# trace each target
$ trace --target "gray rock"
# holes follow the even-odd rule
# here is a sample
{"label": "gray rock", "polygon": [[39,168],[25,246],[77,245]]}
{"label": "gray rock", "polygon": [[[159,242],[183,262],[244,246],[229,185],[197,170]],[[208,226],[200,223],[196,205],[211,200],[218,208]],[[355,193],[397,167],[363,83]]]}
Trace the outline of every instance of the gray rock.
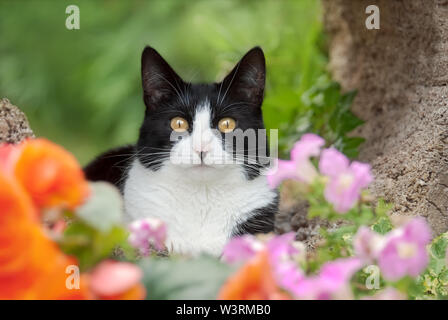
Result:
{"label": "gray rock", "polygon": [[17,143],[26,138],[35,136],[29,126],[28,121],[24,113],[15,106],[10,103],[8,99],[4,98],[0,100],[0,142]]}

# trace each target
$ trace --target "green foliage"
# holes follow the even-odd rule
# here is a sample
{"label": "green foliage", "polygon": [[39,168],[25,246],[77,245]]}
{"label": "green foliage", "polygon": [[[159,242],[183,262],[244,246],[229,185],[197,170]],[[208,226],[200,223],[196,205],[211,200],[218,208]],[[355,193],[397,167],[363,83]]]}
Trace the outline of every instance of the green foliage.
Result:
{"label": "green foliage", "polygon": [[[335,211],[332,204],[326,201],[324,194],[324,192],[326,185],[326,178],[320,177],[315,179],[309,187],[305,196],[309,204],[308,217],[311,218],[318,217],[333,221],[343,220],[348,221],[356,226],[367,225],[372,225],[380,215],[376,213],[373,206],[369,203],[360,203],[345,213],[341,214]],[[387,219],[386,211],[381,213],[381,217]]]}
{"label": "green foliage", "polygon": [[110,257],[115,247],[126,242],[128,233],[125,229],[119,226],[115,226],[106,232],[102,232],[90,226],[86,223],[80,220],[78,220],[70,224],[64,232],[64,235],[59,244],[62,250],[67,254],[76,256],[81,270],[87,270],[94,266],[102,260],[108,257]]}
{"label": "green foliage", "polygon": [[110,184],[101,182],[89,183],[92,194],[90,200],[79,208],[77,210],[77,216],[90,226],[97,229],[102,232],[107,232],[112,229],[114,225],[120,225],[123,206],[123,202],[120,193],[115,187]]}
{"label": "green foliage", "polygon": [[372,227],[373,230],[378,233],[382,235],[386,234],[387,233],[393,229],[393,227],[390,221],[387,217],[382,217],[378,219],[378,220]]}
{"label": "green foliage", "polygon": [[[362,198],[368,199],[367,193],[363,195],[359,204],[344,214],[339,214],[333,210],[333,206],[324,199],[325,180],[317,179],[309,187],[304,195],[310,205],[308,213],[309,218],[318,217],[338,222],[336,226],[330,229],[320,228],[322,239],[312,260],[308,262],[308,272],[316,272],[326,262],[340,258],[354,256],[352,241],[360,226],[368,226],[378,234],[385,235],[394,229],[388,214],[393,206],[380,198],[375,206],[366,200],[362,202]],[[396,282],[387,282],[381,276],[379,280],[380,288],[393,287],[406,294],[410,299],[448,299],[448,259],[446,255],[448,247],[448,232],[434,239],[428,247],[429,261],[426,271],[415,279],[407,276]],[[368,290],[365,285],[368,274],[365,270],[359,270],[352,280],[353,292],[357,298],[372,295],[379,290]]]}
{"label": "green foliage", "polygon": [[90,183],[92,193],[87,202],[77,209],[76,214],[71,213],[67,213],[70,222],[59,242],[63,251],[78,258],[80,268],[83,270],[89,269],[102,260],[112,255],[114,247],[120,246],[128,259],[133,259],[134,251],[127,243],[128,231],[121,225],[122,213],[122,201],[121,196],[117,189],[111,185],[106,183]]}
{"label": "green foliage", "polygon": [[302,95],[301,99],[302,105],[297,110],[303,111],[297,114],[287,128],[286,133],[280,143],[280,151],[284,154],[286,150],[290,150],[292,146],[304,133],[311,132],[315,133],[323,137],[327,141],[327,145],[332,145],[351,158],[355,158],[358,154],[358,148],[365,140],[360,137],[350,137],[346,135],[364,123],[349,110],[356,95],[355,91],[342,93],[339,84],[330,80],[329,76],[325,74],[319,78],[313,86]]}
{"label": "green foliage", "polygon": [[[195,82],[220,80],[234,65],[248,49],[256,45],[263,46],[267,60],[267,74],[266,95],[263,109],[265,122],[268,128],[279,129],[281,156],[300,135],[308,130],[319,133],[349,155],[354,156],[362,140],[358,138],[347,138],[346,133],[361,123],[348,112],[353,93],[341,94],[338,86],[324,77],[327,60],[320,16],[320,4],[317,0],[283,1],[259,0],[255,1],[221,0],[172,1],[158,0],[149,1],[63,0],[59,1],[44,0],[40,1],[0,1],[0,93],[25,111],[36,134],[50,139],[72,151],[83,164],[100,152],[117,145],[135,142],[144,111],[141,92],[140,67],[140,54],[146,44],[156,48],[186,80]],[[74,3],[80,7],[80,30],[65,29],[65,7]]]}
{"label": "green foliage", "polygon": [[448,245],[448,232],[447,232],[434,239],[429,247],[430,261],[427,269],[425,273],[419,277],[419,283],[423,289],[422,291],[418,292],[414,295],[414,298],[421,299],[433,298],[444,299],[448,299],[448,260],[446,256]]}
{"label": "green foliage", "polygon": [[203,255],[194,259],[188,259],[179,257],[163,258],[147,258],[140,261],[139,265],[144,272],[143,283],[147,289],[148,294],[147,299],[155,300],[160,299],[213,299],[217,297],[219,289],[234,269],[228,265],[221,262],[214,257],[207,256]]}

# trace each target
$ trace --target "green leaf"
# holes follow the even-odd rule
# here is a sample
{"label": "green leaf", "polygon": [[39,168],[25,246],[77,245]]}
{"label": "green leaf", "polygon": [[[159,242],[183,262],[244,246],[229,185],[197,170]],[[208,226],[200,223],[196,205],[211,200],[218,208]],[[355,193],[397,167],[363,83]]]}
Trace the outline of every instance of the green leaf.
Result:
{"label": "green leaf", "polygon": [[431,245],[431,252],[434,256],[436,258],[440,259],[444,259],[445,257],[448,246],[448,238],[447,234],[442,234],[442,235],[433,240],[432,244]]}
{"label": "green leaf", "polygon": [[340,113],[338,118],[339,124],[336,131],[341,135],[350,132],[356,128],[364,123],[364,121],[355,116],[350,110],[347,110],[346,112]]}
{"label": "green leaf", "polygon": [[388,217],[388,212],[393,208],[393,204],[392,203],[388,203],[381,198],[379,198],[375,209],[376,215],[381,217],[382,216]]}
{"label": "green leaf", "polygon": [[439,281],[440,281],[442,285],[447,286],[448,286],[448,268],[445,268],[439,275]]}
{"label": "green leaf", "polygon": [[357,92],[356,90],[352,90],[342,95],[342,96],[339,102],[339,106],[341,109],[342,110],[350,110],[353,101],[357,94]]}
{"label": "green leaf", "polygon": [[393,227],[389,219],[388,218],[383,216],[372,226],[372,229],[376,232],[382,235],[383,235],[387,233],[393,229]]}
{"label": "green leaf", "polygon": [[117,226],[112,227],[106,232],[101,232],[82,221],[78,220],[70,223],[64,232],[63,238],[58,242],[61,248],[66,254],[77,256],[81,270],[86,270],[92,267],[103,259],[111,256],[113,249],[117,246],[123,246],[126,244],[128,233],[124,228]]}
{"label": "green leaf", "polygon": [[360,137],[345,137],[338,139],[334,144],[335,147],[343,153],[350,158],[356,158],[358,155],[359,151],[359,147],[365,140],[364,138]]}
{"label": "green leaf", "polygon": [[204,255],[193,259],[187,259],[178,257],[164,258],[147,258],[140,261],[139,265],[142,269],[144,273],[143,283],[147,290],[147,299],[155,300],[162,299],[190,299],[216,299],[219,290],[222,285],[234,270],[229,266],[212,257]]}
{"label": "green leaf", "polygon": [[91,182],[90,185],[92,194],[89,198],[88,201],[77,210],[77,216],[88,224],[94,228],[99,230],[102,232],[108,232],[115,225],[119,224],[121,220],[123,208],[123,201],[118,189],[111,184],[104,182]]}

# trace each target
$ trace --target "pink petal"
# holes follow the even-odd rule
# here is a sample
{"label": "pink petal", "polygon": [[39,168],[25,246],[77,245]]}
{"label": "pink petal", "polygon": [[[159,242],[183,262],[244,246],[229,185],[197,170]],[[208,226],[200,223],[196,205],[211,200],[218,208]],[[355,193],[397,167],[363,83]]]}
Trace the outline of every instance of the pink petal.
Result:
{"label": "pink petal", "polygon": [[320,149],[325,145],[325,140],[319,136],[314,134],[304,134],[298,142],[296,142],[291,152],[291,160],[296,162],[302,159],[308,159],[311,157],[317,157],[320,153]]}
{"label": "pink petal", "polygon": [[91,274],[90,285],[91,290],[98,295],[103,296],[113,296],[125,292],[137,284],[142,279],[143,273],[136,265],[125,262],[119,262],[111,260],[106,260],[97,265]]}
{"label": "pink petal", "polygon": [[319,169],[321,173],[330,177],[334,177],[344,172],[348,169],[349,165],[349,159],[343,154],[334,148],[333,147],[328,149],[324,149],[322,152],[319,163]]}
{"label": "pink petal", "polygon": [[[431,231],[425,220],[420,217],[416,217],[400,228],[389,233],[387,244],[380,254],[378,259],[378,263],[385,279],[393,281],[398,280],[407,275],[414,277],[418,276],[426,268],[429,259],[426,246],[430,241],[431,237]],[[400,251],[399,247],[404,245],[405,246],[414,246],[415,250],[414,255],[406,257],[400,256]]]}
{"label": "pink petal", "polygon": [[161,220],[153,218],[146,218],[144,219],[136,220],[132,222],[129,226],[130,234],[128,240],[131,245],[139,250],[141,254],[145,256],[150,254],[150,249],[152,245],[158,250],[163,250],[166,237],[166,226]]}
{"label": "pink petal", "polygon": [[361,226],[358,231],[354,238],[353,243],[354,250],[355,252],[355,256],[359,257],[365,264],[371,263],[373,261],[377,258],[380,251],[382,249],[383,237],[370,229],[370,228],[365,226]]}
{"label": "pink petal", "polygon": [[297,177],[297,172],[296,165],[293,161],[283,160],[279,160],[281,159],[277,160],[277,168],[269,172],[267,176],[267,180],[270,187],[274,189],[275,188],[279,185],[280,185],[282,181],[289,179],[296,179]]}
{"label": "pink petal", "polygon": [[12,173],[13,168],[19,157],[22,149],[21,146],[22,144],[17,145],[6,143],[2,143],[4,144],[0,144],[0,170],[4,170],[3,171]]}
{"label": "pink petal", "polygon": [[362,300],[406,300],[407,298],[405,294],[392,287],[387,287],[387,288],[378,292],[372,296],[370,296],[362,298]]}
{"label": "pink petal", "polygon": [[325,199],[333,205],[335,211],[339,213],[344,213],[351,209],[355,204],[359,197],[359,191],[355,188],[351,187],[341,192],[339,177],[337,177],[332,179],[328,182],[324,192]]}
{"label": "pink petal", "polygon": [[329,262],[323,265],[321,269],[320,276],[325,285],[328,290],[335,290],[350,280],[354,273],[356,273],[363,265],[360,259],[352,257],[354,258],[343,258]]}
{"label": "pink petal", "polygon": [[425,245],[414,243],[416,247],[416,252],[414,256],[406,258],[401,257],[398,248],[400,244],[412,245],[412,243],[405,239],[403,235],[396,237],[392,237],[381,252],[378,259],[378,264],[385,279],[391,281],[396,281],[407,275],[414,277],[418,276],[426,268],[428,261],[428,256]]}
{"label": "pink petal", "polygon": [[293,290],[294,295],[301,299],[330,299],[337,296],[342,297],[346,297],[350,296],[349,282],[352,277],[362,266],[361,260],[357,258],[346,258],[328,262],[322,266],[319,274],[311,277],[301,279]]}
{"label": "pink petal", "polygon": [[353,173],[355,177],[355,182],[358,189],[366,188],[373,180],[373,177],[371,173],[371,168],[369,164],[362,163],[360,162],[355,161],[350,165],[350,169]]}
{"label": "pink petal", "polygon": [[427,223],[425,219],[421,217],[415,217],[404,226],[404,234],[407,239],[411,239],[417,243],[426,245],[431,241],[432,235],[431,230]]}
{"label": "pink petal", "polygon": [[223,251],[222,258],[224,262],[229,263],[243,262],[251,258],[260,250],[265,246],[252,235],[243,235],[245,236],[236,237],[232,238],[226,245]]}
{"label": "pink petal", "polygon": [[267,244],[267,246],[270,258],[275,261],[284,257],[292,257],[299,254],[299,250],[292,244],[295,240],[295,232],[289,232],[278,236],[274,236]]}

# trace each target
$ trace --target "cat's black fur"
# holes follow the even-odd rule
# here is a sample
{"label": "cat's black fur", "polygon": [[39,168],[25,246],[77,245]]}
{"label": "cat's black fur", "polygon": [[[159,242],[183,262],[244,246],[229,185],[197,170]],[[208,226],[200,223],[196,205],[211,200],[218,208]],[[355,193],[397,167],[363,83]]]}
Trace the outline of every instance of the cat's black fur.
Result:
{"label": "cat's black fur", "polygon": [[129,145],[127,146],[119,147],[108,151],[102,154],[92,161],[84,168],[84,172],[88,180],[93,181],[106,181],[118,187],[122,192],[123,183],[126,178],[126,171],[133,159],[136,153],[134,145]]}
{"label": "cat's black fur", "polygon": [[[222,82],[209,84],[194,84],[184,82],[158,53],[152,47],[146,47],[142,55],[142,70],[143,99],[146,106],[144,121],[141,126],[139,138],[135,146],[128,146],[111,150],[101,155],[85,167],[84,171],[88,179],[92,181],[107,181],[117,186],[122,190],[122,184],[126,177],[126,170],[135,157],[139,158],[140,162],[150,170],[158,170],[167,158],[159,152],[165,149],[169,151],[174,143],[170,141],[170,119],[181,116],[191,123],[199,104],[207,98],[211,108],[211,127],[216,127],[220,118],[230,117],[236,120],[238,128],[243,130],[250,129],[264,129],[261,106],[263,100],[265,80],[265,59],[261,48],[256,47],[249,51]],[[272,231],[274,224],[274,215],[277,210],[279,199],[264,208],[257,209],[252,218],[240,225],[234,233],[237,234],[267,232]],[[244,165],[248,180],[259,176],[259,171],[264,165],[258,162],[254,165]],[[257,140],[257,150],[263,149],[263,154],[268,156],[267,143],[259,145]]]}

